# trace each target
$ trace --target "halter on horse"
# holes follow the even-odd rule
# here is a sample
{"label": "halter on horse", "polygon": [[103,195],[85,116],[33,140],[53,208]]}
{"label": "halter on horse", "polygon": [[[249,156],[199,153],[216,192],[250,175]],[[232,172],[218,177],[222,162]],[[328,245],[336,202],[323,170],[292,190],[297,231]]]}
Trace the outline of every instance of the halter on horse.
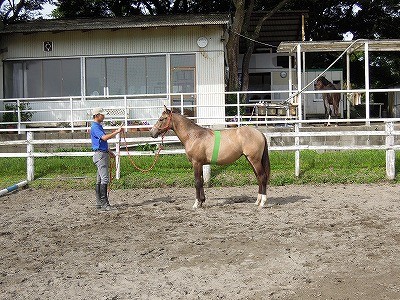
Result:
{"label": "halter on horse", "polygon": [[232,129],[223,130],[219,132],[199,126],[189,119],[179,114],[173,112],[165,108],[159,119],[150,131],[152,137],[155,138],[171,129],[174,131],[184,146],[187,157],[192,164],[194,170],[196,193],[196,198],[193,208],[201,207],[205,200],[203,172],[203,165],[209,164],[213,162],[219,165],[224,165],[232,163],[244,155],[252,166],[258,182],[259,189],[256,204],[262,207],[266,205],[267,200],[266,195],[267,184],[270,176],[270,165],[267,141],[264,135],[254,128],[245,126]]}
{"label": "halter on horse", "polygon": [[[332,112],[330,106],[331,104],[333,107],[333,115],[336,119],[337,118],[339,117],[339,111],[340,93],[323,93],[323,98],[325,110],[325,116],[328,120],[332,116]],[[314,86],[316,90],[336,90],[336,88],[334,84],[327,80],[324,76],[320,76],[316,81]]]}

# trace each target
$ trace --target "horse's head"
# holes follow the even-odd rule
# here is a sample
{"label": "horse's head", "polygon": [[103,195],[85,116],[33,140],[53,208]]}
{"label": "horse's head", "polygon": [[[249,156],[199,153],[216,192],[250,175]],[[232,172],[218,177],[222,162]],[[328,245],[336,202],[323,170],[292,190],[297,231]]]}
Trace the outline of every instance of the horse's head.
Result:
{"label": "horse's head", "polygon": [[314,85],[315,90],[320,90],[327,86],[330,82],[323,76],[319,76]]}
{"label": "horse's head", "polygon": [[171,125],[172,111],[170,110],[166,108],[168,107],[164,106],[164,110],[156,123],[152,128],[150,131],[150,133],[153,138],[157,138],[159,135],[164,133],[171,129],[172,123]]}

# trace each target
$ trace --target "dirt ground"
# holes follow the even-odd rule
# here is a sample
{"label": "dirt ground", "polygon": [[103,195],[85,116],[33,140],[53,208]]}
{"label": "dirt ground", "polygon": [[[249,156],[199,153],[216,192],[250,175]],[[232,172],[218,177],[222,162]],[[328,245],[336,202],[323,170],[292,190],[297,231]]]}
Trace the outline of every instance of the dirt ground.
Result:
{"label": "dirt ground", "polygon": [[365,299],[400,299],[400,186],[389,185],[352,185],[294,186],[272,187],[268,193],[268,208],[260,209],[253,204],[257,190],[255,186],[206,189],[207,202],[204,209],[192,210],[194,189],[179,188],[111,191],[110,201],[118,207],[116,212],[100,213],[94,208],[93,191],[50,191],[27,189],[0,197],[0,299],[7,299]]}

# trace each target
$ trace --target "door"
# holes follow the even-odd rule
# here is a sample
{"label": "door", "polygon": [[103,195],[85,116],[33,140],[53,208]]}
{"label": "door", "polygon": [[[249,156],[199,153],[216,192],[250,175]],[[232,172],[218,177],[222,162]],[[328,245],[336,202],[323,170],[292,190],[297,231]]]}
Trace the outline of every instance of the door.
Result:
{"label": "door", "polygon": [[194,105],[196,104],[195,97],[195,69],[191,67],[175,67],[171,72],[171,93],[192,93],[188,95],[171,95],[171,103],[175,112],[181,113],[183,108],[183,115],[190,117],[195,117],[195,110]]}

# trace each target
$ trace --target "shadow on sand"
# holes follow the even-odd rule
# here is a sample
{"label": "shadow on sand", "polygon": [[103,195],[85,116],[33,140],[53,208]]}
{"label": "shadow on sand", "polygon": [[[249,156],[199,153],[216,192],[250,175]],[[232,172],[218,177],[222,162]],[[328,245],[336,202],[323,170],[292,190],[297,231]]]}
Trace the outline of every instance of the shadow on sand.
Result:
{"label": "shadow on sand", "polygon": [[[268,198],[267,203],[268,201],[268,206],[275,205],[284,205],[297,202],[300,201],[304,201],[311,198],[312,197],[307,196],[295,195],[296,196],[284,197],[272,197]],[[225,201],[216,205],[223,205],[239,203],[255,203],[256,199],[256,197],[251,197],[244,195],[240,196],[234,196],[227,198],[218,198],[218,200],[222,200],[225,199]]]}
{"label": "shadow on sand", "polygon": [[[256,197],[244,195],[239,196],[224,197],[212,198],[207,198],[205,203],[209,206],[221,206],[242,203],[255,203]],[[115,207],[122,209],[126,209],[130,207],[133,207],[149,205],[157,206],[160,202],[167,203],[172,203],[176,202],[177,198],[170,196],[161,197],[147,200],[139,203],[130,203],[116,204]],[[308,196],[294,195],[295,196],[283,197],[272,197],[268,198],[268,206],[281,205],[285,205],[298,202],[299,201],[305,201],[312,198]],[[193,199],[187,199],[189,202]]]}

